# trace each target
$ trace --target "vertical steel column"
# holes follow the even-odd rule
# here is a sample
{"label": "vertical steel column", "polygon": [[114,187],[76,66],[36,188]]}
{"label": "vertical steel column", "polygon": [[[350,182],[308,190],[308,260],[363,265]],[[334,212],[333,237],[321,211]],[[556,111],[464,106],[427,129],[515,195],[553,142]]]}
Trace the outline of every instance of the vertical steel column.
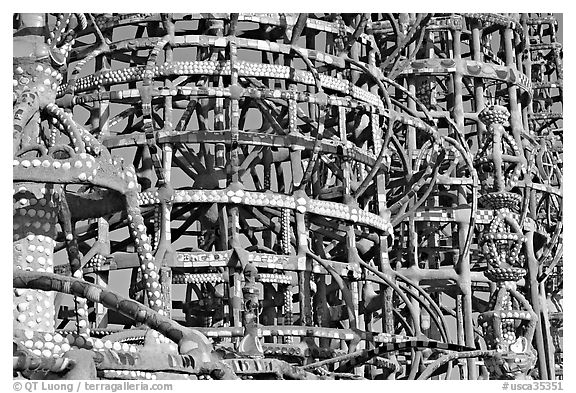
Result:
{"label": "vertical steel column", "polygon": [[[518,88],[513,83],[509,83],[508,86],[509,106],[510,116],[510,124],[513,135],[517,145],[519,147],[523,146],[521,136],[524,131],[522,123],[522,118],[520,104],[518,101]],[[503,35],[505,55],[505,65],[512,68],[518,66],[514,64],[515,59],[515,50],[513,45],[514,33],[511,28],[506,28]],[[526,166],[526,161],[523,149],[521,147],[518,153],[520,155],[522,164]]]}
{"label": "vertical steel column", "polygon": [[[310,271],[298,271],[298,278],[299,301],[300,315],[300,324],[304,326],[308,326],[312,325],[311,311],[310,284]],[[298,248],[298,265],[309,270],[313,262],[306,254],[308,249],[308,232],[305,221],[305,214],[302,212],[296,212],[295,217]]]}
{"label": "vertical steel column", "polygon": [[[174,255],[171,251],[171,220],[172,202],[161,203],[161,231],[160,238],[169,251],[162,255],[163,260],[155,262],[159,265],[160,280],[162,291],[162,295],[164,299],[165,315],[171,316],[172,306],[172,298],[171,294],[172,280],[172,273],[171,268],[168,264]],[[165,182],[167,186],[171,189],[171,173],[173,149],[171,144],[166,143],[161,146],[163,152],[162,163],[162,169]],[[173,61],[173,49],[171,45],[175,36],[175,26],[171,14],[163,15],[164,24],[170,39],[164,48],[165,62],[170,63]],[[172,133],[174,129],[173,124],[173,117],[172,96],[168,95],[164,97],[164,121],[163,130],[168,133]],[[169,89],[172,87],[172,83],[167,77],[164,82],[165,87]]]}
{"label": "vertical steel column", "polygon": [[[110,110],[109,105],[109,101],[105,100],[98,100],[90,116],[97,120],[97,124],[94,124],[99,130],[97,137],[100,140],[105,137],[110,135],[109,124]],[[105,308],[100,304],[94,303],[95,312],[96,316],[96,320],[93,326],[94,328],[107,325],[108,321],[108,313],[105,313]],[[98,239],[109,243],[109,225],[105,218],[97,218],[98,232]],[[97,272],[87,275],[92,279],[95,284],[105,287],[108,287],[109,277],[109,271]],[[95,58],[95,65],[94,74],[109,68],[109,62],[105,55],[100,55]],[[104,92],[110,89],[106,87],[100,87],[100,92]],[[108,33],[106,37],[112,39],[112,33]]]}
{"label": "vertical steel column", "polygon": [[[523,64],[522,72],[527,76],[530,83],[532,83],[532,64],[531,57],[529,29],[527,22],[528,14],[521,14],[521,21],[524,39],[524,50],[525,58],[523,62],[518,64]],[[527,96],[527,104],[523,107],[522,111],[523,125],[524,130],[527,130],[529,134],[530,132],[529,116],[533,113],[532,106],[532,99],[533,91]]]}
{"label": "vertical steel column", "polygon": [[[174,257],[171,247],[171,218],[172,202],[161,203],[161,233],[160,238],[163,246],[169,248],[161,256],[163,260],[155,262],[159,267],[160,280],[162,295],[164,299],[165,315],[171,316],[172,310],[172,298],[171,294],[172,280],[172,272],[169,263],[173,262],[170,259]],[[173,151],[171,144],[166,143],[162,145],[163,157],[162,168],[165,181],[169,187],[171,183],[171,171]]]}
{"label": "vertical steel column", "polygon": [[[238,109],[238,100],[240,96],[237,91],[239,87],[238,83],[237,52],[235,40],[230,40],[229,45],[229,51],[231,75],[231,87],[232,91],[237,90],[235,94],[231,95],[230,116],[231,145],[230,150],[231,184],[240,184],[239,172],[238,123],[239,116]],[[230,296],[230,305],[232,313],[233,326],[241,326],[241,306],[243,297],[241,285],[241,272],[234,268],[230,268],[230,272],[232,284],[232,290]],[[240,228],[239,215],[239,211],[237,205],[231,205],[229,209],[229,214],[230,224],[228,230],[225,234],[230,233],[229,242],[230,248],[241,247],[238,229]]]}
{"label": "vertical steel column", "polygon": [[[483,55],[481,49],[481,30],[482,22],[476,19],[473,19],[471,29],[472,35],[471,50],[473,54],[473,59],[477,61],[483,61]],[[482,78],[474,77],[474,99],[475,105],[474,109],[477,115],[484,109],[485,102],[484,101],[484,86]],[[485,125],[478,119],[476,120],[477,140],[478,146],[481,146],[483,140],[483,136],[486,131]]]}
{"label": "vertical steel column", "polygon": [[[394,309],[393,300],[393,289],[388,286],[381,284],[379,289],[382,300],[382,332],[392,334],[395,332],[393,309]],[[394,279],[388,253],[388,236],[382,233],[379,237],[378,253],[376,259],[380,271],[393,281]],[[377,193],[378,214],[387,218],[388,214],[386,192],[386,183],[385,174],[377,174],[375,177]],[[372,125],[373,135],[380,136],[382,132],[378,115],[372,115]],[[386,147],[379,145],[382,142],[381,137],[375,138],[375,152],[377,145],[379,149]],[[396,355],[392,353],[388,356],[392,361],[396,361]],[[395,373],[391,372],[387,379],[395,380]],[[395,124],[392,118],[387,125],[392,128]]]}
{"label": "vertical steel column", "polygon": [[[355,270],[359,268],[357,260],[359,257],[356,247],[356,238],[353,224],[346,226],[346,251],[348,264]],[[343,202],[351,206],[357,206],[358,202],[351,194],[352,171],[349,163],[346,159],[342,164],[343,178]],[[354,319],[359,326],[349,326],[353,329],[363,325],[364,315],[360,316],[358,307],[360,299],[359,286],[359,281],[351,280],[350,287],[353,301]],[[354,42],[350,49],[350,57],[357,61],[360,59],[361,48],[359,42]],[[340,135],[341,141],[346,145],[348,141],[346,129],[340,129]],[[351,79],[352,83],[357,82],[360,76],[358,71],[351,71]],[[359,22],[359,17],[356,21]]]}
{"label": "vertical steel column", "polygon": [[[107,250],[110,251],[109,226],[108,221],[102,218],[97,219],[98,230],[97,241],[107,245]],[[104,327],[108,325],[108,313],[105,313],[105,307],[100,303],[94,303],[95,313],[95,321],[92,325],[92,328]],[[100,272],[96,272],[91,275],[94,280],[94,283],[103,287],[107,287],[109,280],[109,271],[102,271]]]}
{"label": "vertical steel column", "polygon": [[530,301],[535,313],[538,315],[539,320],[536,326],[534,337],[538,354],[538,367],[540,379],[554,379],[555,373],[553,369],[549,371],[547,357],[553,357],[553,353],[549,353],[550,349],[545,347],[543,328],[542,313],[542,304],[546,299],[541,297],[539,292],[538,277],[540,270],[537,259],[533,252],[534,242],[534,232],[530,231],[525,234],[527,239],[525,247],[527,251],[527,268],[528,272],[527,279],[528,288],[530,296]]}
{"label": "vertical steel column", "polygon": [[[463,324],[465,336],[465,340],[464,344],[470,347],[474,347],[474,328],[472,318],[472,298],[470,268],[470,252],[465,255],[461,255],[459,262],[455,268],[459,278],[458,283],[462,296]],[[457,126],[462,130],[464,129],[464,118],[462,73],[457,69],[454,73],[453,79],[454,99],[452,111],[452,116],[455,121]],[[453,47],[454,59],[458,62],[461,58],[461,31],[455,30],[453,33]],[[477,372],[475,359],[467,359],[467,379],[473,380],[477,379]],[[469,224],[459,223],[458,230],[459,244],[463,245],[469,229]],[[464,187],[460,187],[458,191],[458,203],[463,205],[467,203]]]}
{"label": "vertical steel column", "polygon": [[[536,259],[530,256],[531,252],[529,250],[528,257],[528,274],[532,307],[540,320],[537,326],[534,337],[536,344],[536,348],[539,354],[538,359],[538,365],[541,378],[548,379],[551,377],[548,372],[545,352],[546,354],[542,328],[542,313],[538,288],[537,278],[538,272],[538,267]],[[522,140],[521,135],[524,131],[523,127],[520,107],[517,98],[517,87],[510,83],[508,89],[511,130],[518,146],[522,147]],[[513,43],[514,39],[514,31],[510,28],[506,28],[503,35],[505,55],[505,64],[509,67],[514,67],[515,51]],[[532,244],[531,239],[533,234],[530,230],[526,235],[529,240],[526,244],[526,248],[532,248]],[[524,156],[524,150],[520,149],[518,153],[521,156],[522,164],[526,165],[526,160]]]}

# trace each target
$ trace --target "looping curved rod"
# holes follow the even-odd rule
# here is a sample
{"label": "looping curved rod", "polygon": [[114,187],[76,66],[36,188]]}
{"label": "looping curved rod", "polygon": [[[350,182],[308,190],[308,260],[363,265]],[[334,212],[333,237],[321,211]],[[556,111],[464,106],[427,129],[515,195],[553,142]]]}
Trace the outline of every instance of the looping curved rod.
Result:
{"label": "looping curved rod", "polygon": [[430,177],[431,179],[426,190],[422,196],[415,203],[410,209],[402,214],[396,216],[396,218],[391,222],[392,226],[396,226],[417,209],[425,202],[433,190],[437,180],[437,176],[440,168],[440,164],[441,164],[444,157],[444,152],[442,151],[438,156],[437,160],[434,163],[433,172]]}
{"label": "looping curved rod", "polygon": [[[449,342],[447,323],[441,310],[437,303],[433,300],[427,292],[418,285],[408,278],[401,274],[395,271],[393,271],[394,276],[399,280],[415,289],[420,295],[426,299],[435,312],[436,316],[440,318],[439,330],[441,331],[446,342]],[[425,303],[418,300],[423,304]]]}
{"label": "looping curved rod", "polygon": [[[388,150],[385,144],[382,144],[379,155],[378,156],[368,175],[366,176],[361,184],[353,194],[353,198],[356,200],[361,197],[368,188],[374,177],[378,172],[381,168],[381,166],[387,151]],[[388,128],[392,128],[394,124],[395,118],[391,111]]]}
{"label": "looping curved rod", "polygon": [[[319,106],[317,134],[315,140],[311,159],[310,159],[302,180],[297,188],[303,190],[306,186],[312,177],[312,175],[320,154],[321,142],[323,138],[325,117],[325,103],[321,103]],[[319,73],[315,68],[308,57],[302,54],[296,46],[291,46],[291,52],[295,52],[297,56],[301,58],[312,75],[315,81],[316,93],[320,95],[323,91]]]}
{"label": "looping curved rod", "polygon": [[13,274],[13,288],[19,288],[61,292],[84,298],[100,304],[133,320],[144,324],[157,331],[179,345],[180,353],[200,352],[204,358],[211,353],[211,344],[205,336],[195,329],[184,327],[171,319],[136,301],[125,297],[100,286],[73,277],[57,275],[52,273],[15,270]]}
{"label": "looping curved rod", "polygon": [[402,289],[396,284],[382,273],[365,262],[358,258],[357,261],[360,265],[360,266],[376,275],[379,278],[385,282],[385,284],[392,288],[398,295],[406,305],[414,322],[415,331],[415,335],[420,335],[421,333],[420,326],[418,322],[418,315],[412,304]]}
{"label": "looping curved rod", "polygon": [[[342,293],[347,310],[350,323],[350,325],[353,329],[357,327],[357,323],[354,310],[353,304],[354,304],[351,292],[346,286],[343,280],[330,264],[326,262],[321,258],[315,255],[311,252],[307,250],[306,255],[311,258],[322,266],[326,270],[330,273],[331,277],[335,280],[338,286]],[[359,336],[356,340],[359,341]]]}
{"label": "looping curved rod", "polygon": [[363,13],[360,20],[353,33],[348,39],[344,45],[343,49],[340,53],[340,55],[344,54],[348,54],[354,43],[360,36],[365,28],[370,17],[370,13]]}
{"label": "looping curved rod", "polygon": [[385,76],[380,76],[381,80],[386,83],[391,85],[396,88],[400,90],[410,98],[422,111],[426,117],[429,122],[435,123],[434,119],[430,112],[423,103],[419,100],[406,88],[395,81]]}
{"label": "looping curved rod", "polygon": [[417,379],[420,380],[425,380],[431,377],[433,373],[437,370],[443,365],[453,360],[457,359],[468,358],[485,357],[489,357],[493,356],[498,352],[495,350],[477,350],[475,351],[459,352],[455,352],[447,354],[431,363],[420,375]]}
{"label": "looping curved rod", "polygon": [[[397,48],[398,49],[402,50],[413,41],[414,36],[420,29],[420,34],[418,38],[418,42],[411,53],[408,54],[407,60],[409,61],[414,58],[414,57],[420,48],[426,30],[425,26],[431,18],[433,14],[428,13],[423,15],[418,13],[417,19],[411,29],[406,36],[402,46]],[[395,60],[391,70],[388,74],[390,78],[396,78],[400,73],[398,69],[400,62],[399,52],[398,51],[394,57],[388,57],[396,59]]]}

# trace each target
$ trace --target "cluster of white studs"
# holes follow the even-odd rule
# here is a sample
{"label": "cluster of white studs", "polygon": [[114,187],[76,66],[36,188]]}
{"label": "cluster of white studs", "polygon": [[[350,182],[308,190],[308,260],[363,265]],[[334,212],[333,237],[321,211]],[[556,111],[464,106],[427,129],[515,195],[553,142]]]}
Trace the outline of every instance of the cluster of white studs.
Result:
{"label": "cluster of white studs", "polygon": [[223,275],[220,273],[200,273],[196,274],[186,273],[182,273],[180,274],[173,274],[172,279],[174,284],[179,284],[192,283],[196,284],[203,283],[218,283],[225,282]]}
{"label": "cluster of white studs", "polygon": [[161,309],[163,304],[161,297],[159,279],[154,262],[154,258],[151,253],[152,249],[149,238],[146,233],[146,227],[144,226],[142,218],[138,211],[138,214],[128,214],[129,227],[134,239],[141,264],[140,266],[143,276],[146,281],[146,294],[147,294],[150,307],[156,309],[159,314],[164,315],[164,311]]}
{"label": "cluster of white studs", "polygon": [[154,380],[158,378],[154,373],[142,371],[134,370],[103,370],[103,375],[105,379],[123,379],[146,380]]}
{"label": "cluster of white studs", "polygon": [[[54,293],[25,289],[14,289],[14,318],[19,328],[36,329],[47,331],[53,331],[54,327]],[[29,234],[24,238],[14,242],[15,268],[28,271],[47,272],[53,272],[53,250],[56,242],[49,236]],[[32,206],[37,203],[35,199],[31,199]]]}

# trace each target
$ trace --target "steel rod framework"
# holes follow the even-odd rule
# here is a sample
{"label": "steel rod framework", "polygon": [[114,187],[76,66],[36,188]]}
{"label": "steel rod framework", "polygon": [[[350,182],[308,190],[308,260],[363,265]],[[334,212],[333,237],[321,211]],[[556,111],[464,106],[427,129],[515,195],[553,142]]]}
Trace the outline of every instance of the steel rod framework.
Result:
{"label": "steel rod framework", "polygon": [[237,379],[562,379],[562,171],[562,46],[558,41],[558,19],[552,14],[192,14],[14,14],[13,246],[14,250],[14,373],[23,378]]}

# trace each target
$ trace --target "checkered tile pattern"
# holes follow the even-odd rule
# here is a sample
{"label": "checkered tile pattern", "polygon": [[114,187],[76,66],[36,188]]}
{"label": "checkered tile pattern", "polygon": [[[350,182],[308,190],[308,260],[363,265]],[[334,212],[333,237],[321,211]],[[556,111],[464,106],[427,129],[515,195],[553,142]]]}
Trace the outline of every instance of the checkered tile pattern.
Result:
{"label": "checkered tile pattern", "polygon": [[478,209],[477,211],[476,218],[476,222],[479,224],[487,224],[491,222],[494,217],[494,212],[493,210],[485,209]]}

